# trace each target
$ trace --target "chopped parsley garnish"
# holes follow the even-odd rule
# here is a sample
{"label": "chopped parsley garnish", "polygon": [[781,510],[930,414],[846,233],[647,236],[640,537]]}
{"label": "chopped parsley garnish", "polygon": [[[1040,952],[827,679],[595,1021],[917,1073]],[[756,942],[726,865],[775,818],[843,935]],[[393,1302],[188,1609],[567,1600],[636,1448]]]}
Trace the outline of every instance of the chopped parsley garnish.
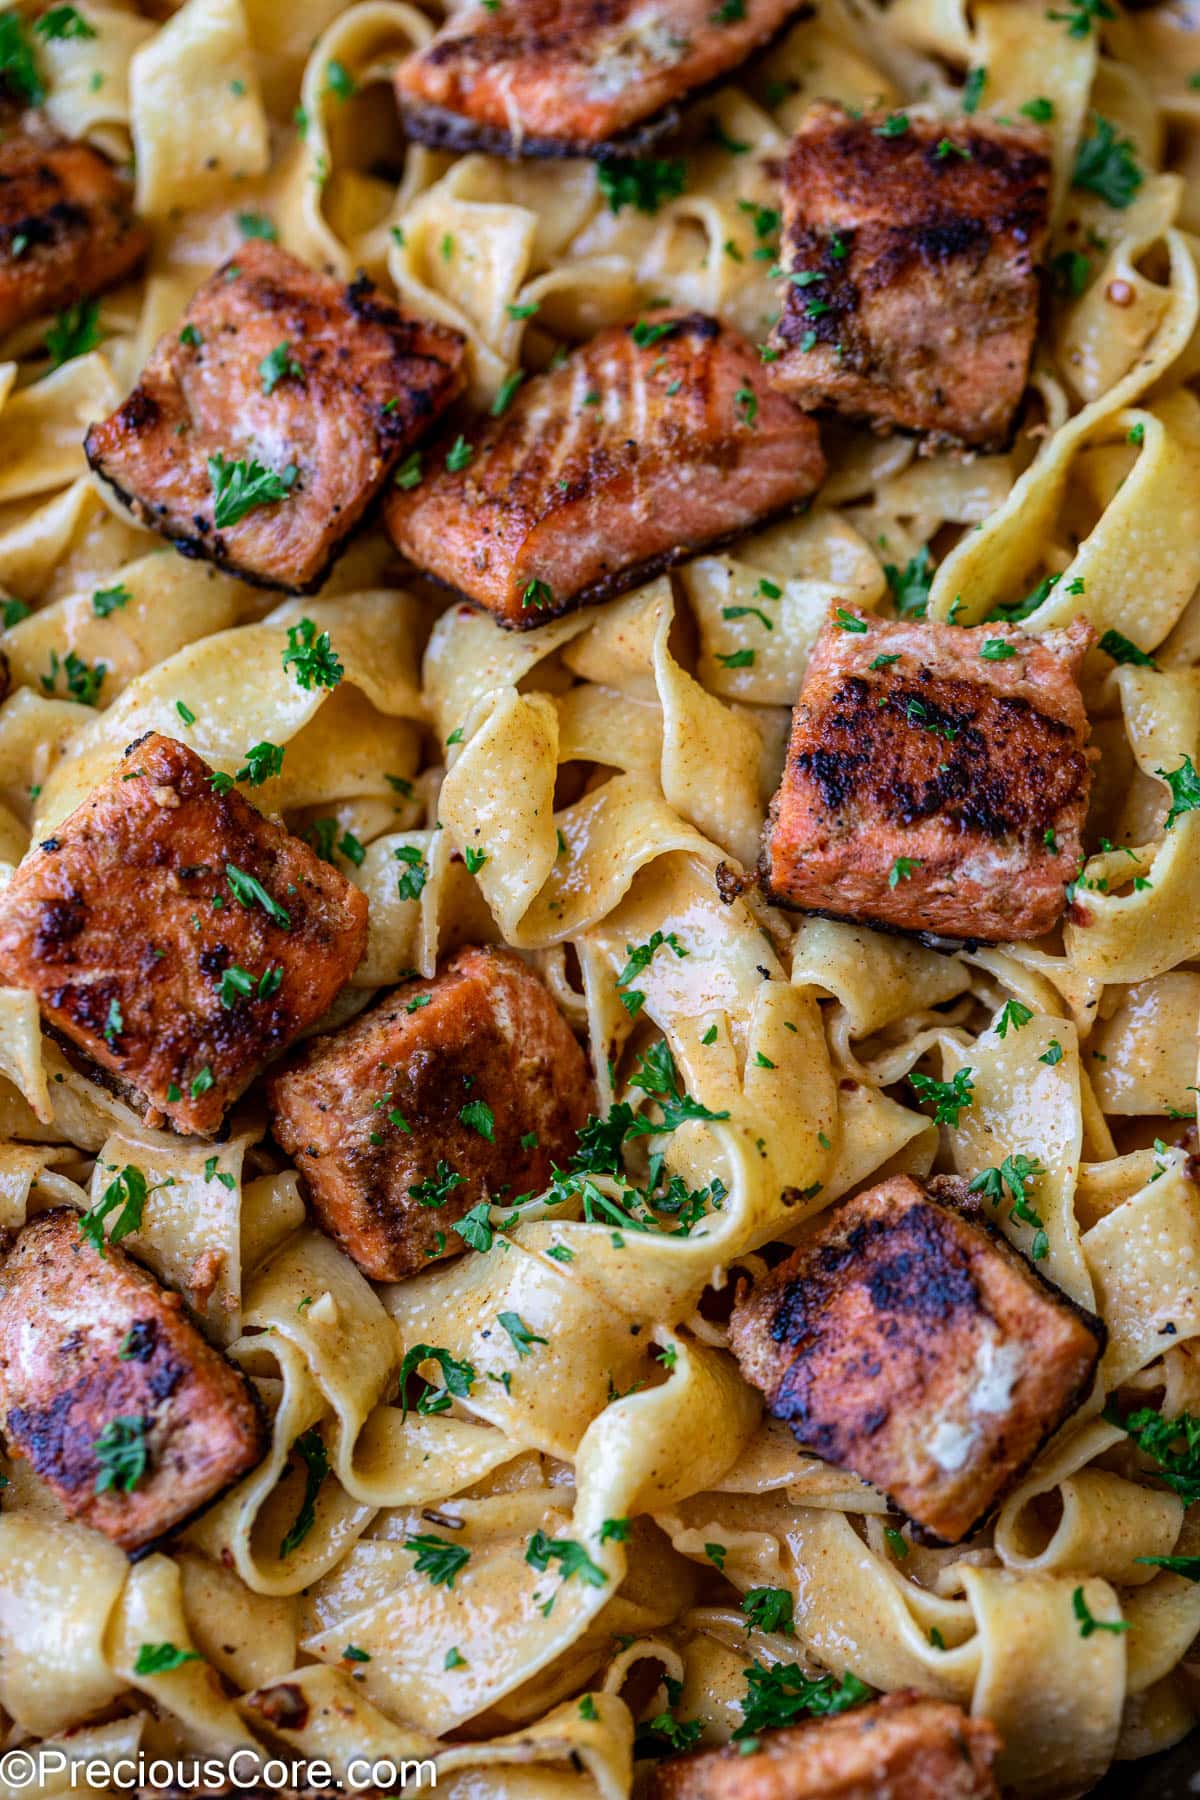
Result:
{"label": "chopped parsley garnish", "polygon": [[907,115],[902,112],[894,112],[889,114],[882,124],[875,128],[875,134],[886,139],[896,138],[905,134],[910,128],[910,122]]}
{"label": "chopped parsley garnish", "polygon": [[245,762],[237,771],[236,778],[237,782],[247,782],[252,786],[257,787],[280,774],[284,760],[285,748],[266,741],[262,741],[250,747],[245,754]]}
{"label": "chopped parsley garnish", "polygon": [[494,1143],[494,1116],[491,1107],[480,1098],[467,1101],[459,1111],[459,1117],[462,1122],[490,1143]]}
{"label": "chopped parsley garnish", "polygon": [[228,966],[222,973],[218,991],[218,997],[222,1007],[233,1008],[241,999],[250,997],[254,991],[254,979],[248,971],[236,963]]}
{"label": "chopped parsley garnish", "polygon": [[1171,1419],[1149,1408],[1138,1409],[1122,1419],[1108,1406],[1103,1415],[1109,1423],[1119,1426],[1132,1437],[1138,1449],[1158,1466],[1156,1472],[1164,1483],[1188,1505],[1200,1500],[1200,1417],[1184,1411]]}
{"label": "chopped parsley garnish", "polygon": [[646,215],[654,215],[664,202],[683,194],[686,185],[687,165],[682,159],[639,159],[601,162],[597,169],[597,184],[611,211],[616,214],[628,206]]}
{"label": "chopped parsley garnish", "polygon": [[326,63],[324,87],[326,92],[343,102],[351,97],[357,90],[357,83],[342,63],[335,59],[331,59]]}
{"label": "chopped parsley garnish", "polygon": [[804,1717],[836,1714],[862,1703],[870,1697],[871,1690],[849,1671],[844,1674],[839,1684],[830,1673],[810,1678],[797,1666],[783,1662],[770,1668],[756,1662],[742,1672],[747,1676],[747,1692],[741,1703],[743,1722],[733,1733],[735,1741],[753,1737],[763,1730],[789,1725]]}
{"label": "chopped parsley garnish", "polygon": [[1015,1032],[1019,1030],[1032,1019],[1033,1013],[1031,1009],[1016,1000],[1010,999],[1005,1002],[996,1022],[997,1035],[1003,1040],[1007,1035],[1010,1028]]}
{"label": "chopped parsley garnish", "polygon": [[1091,130],[1080,139],[1071,182],[1075,188],[1094,193],[1113,209],[1125,209],[1130,205],[1144,182],[1144,175],[1136,160],[1134,143],[1128,138],[1119,138],[1111,121],[1096,114]]}
{"label": "chopped parsley garnish", "polygon": [[914,870],[922,865],[921,859],[912,859],[904,857],[897,857],[893,863],[888,876],[888,884],[891,889],[896,888],[901,881],[910,879]]}
{"label": "chopped parsley garnish", "polygon": [[260,905],[271,920],[285,930],[290,928],[290,913],[272,898],[257,878],[247,873],[231,863],[227,863],[225,868],[227,883],[232,895],[244,907],[249,908],[256,904]]}
{"label": "chopped parsley garnish", "polygon": [[291,347],[289,340],[284,340],[273,348],[259,363],[258,370],[264,395],[270,396],[281,381],[290,378],[303,381],[304,372],[301,366],[290,354]]}
{"label": "chopped parsley garnish", "polygon": [[453,1224],[452,1228],[464,1241],[468,1247],[482,1253],[490,1252],[495,1237],[490,1223],[490,1202],[481,1200],[464,1215],[462,1219]]}
{"label": "chopped parsley garnish", "polygon": [[704,1723],[703,1719],[677,1720],[670,1711],[665,1710],[652,1718],[637,1725],[634,1738],[633,1755],[635,1760],[641,1760],[674,1756],[691,1749],[702,1734]]}
{"label": "chopped parsley garnish", "polygon": [[46,91],[39,73],[33,48],[26,37],[23,21],[17,13],[10,11],[0,15],[0,85],[14,98],[31,106],[40,106],[46,98]]}
{"label": "chopped parsley garnish", "polygon": [[1070,298],[1078,298],[1086,291],[1091,277],[1091,264],[1087,255],[1078,250],[1065,250],[1054,256],[1050,265],[1055,291]]}
{"label": "chopped parsley garnish", "polygon": [[408,1188],[407,1192],[423,1206],[431,1208],[439,1208],[443,1206],[452,1190],[463,1183],[465,1178],[439,1157],[433,1176],[427,1177],[418,1184]]}
{"label": "chopped parsley garnish", "polygon": [[522,1360],[532,1355],[532,1345],[537,1344],[548,1344],[549,1340],[532,1332],[516,1312],[506,1311],[498,1314],[498,1322],[507,1334]]}
{"label": "chopped parsley garnish", "polygon": [[16,599],[8,599],[0,602],[0,621],[6,631],[29,616],[31,609],[26,603]]}
{"label": "chopped parsley garnish", "polygon": [[788,1589],[764,1586],[749,1589],[742,1598],[742,1609],[753,1629],[787,1635],[794,1635],[794,1598]]}
{"label": "chopped parsley garnish", "polygon": [[548,1539],[543,1531],[539,1530],[533,1534],[526,1548],[525,1561],[539,1572],[545,1571],[551,1561],[557,1561],[563,1581],[578,1575],[588,1586],[601,1587],[607,1583],[608,1576],[590,1557],[583,1546],[571,1538]]}
{"label": "chopped parsley garnish", "polygon": [[1037,123],[1042,124],[1050,122],[1056,114],[1053,102],[1044,96],[1036,96],[1018,108],[1022,115]]}
{"label": "chopped parsley garnish", "polygon": [[1072,1608],[1079,1625],[1080,1636],[1085,1639],[1101,1630],[1116,1634],[1125,1633],[1130,1627],[1128,1621],[1106,1621],[1096,1619],[1091,1613],[1085,1598],[1083,1587],[1079,1586],[1074,1589],[1072,1596]]}
{"label": "chopped parsley garnish", "polygon": [[456,437],[446,456],[445,467],[449,472],[460,472],[469,466],[474,454],[474,449],[460,433]]}
{"label": "chopped parsley garnish", "polygon": [[982,659],[992,661],[1001,661],[1010,659],[1016,655],[1016,648],[1005,639],[997,638],[991,638],[985,640],[981,648],[980,653]]}
{"label": "chopped parsley garnish", "polygon": [[147,1420],[142,1416],[125,1415],[112,1418],[95,1439],[94,1450],[98,1467],[94,1488],[97,1495],[110,1491],[132,1492],[145,1474],[149,1459],[146,1438]]}
{"label": "chopped parsley garnish", "polygon": [[741,419],[747,426],[752,428],[755,424],[758,411],[758,400],[753,390],[744,382],[735,395],[735,403]]}
{"label": "chopped parsley garnish", "polygon": [[468,1361],[455,1359],[445,1348],[418,1343],[407,1352],[401,1364],[398,1379],[398,1391],[401,1399],[402,1417],[407,1417],[408,1405],[406,1388],[409,1378],[423,1362],[436,1361],[441,1369],[444,1385],[442,1389],[427,1388],[417,1400],[416,1411],[426,1415],[447,1410],[451,1397],[467,1398],[477,1377],[476,1368]]}
{"label": "chopped parsley garnish", "polygon": [[34,31],[47,40],[58,39],[63,40],[70,39],[87,40],[96,38],[97,32],[82,16],[73,5],[59,5],[50,7],[34,24]]}
{"label": "chopped parsley garnish", "polygon": [[273,220],[265,214],[250,212],[242,212],[237,215],[237,226],[244,239],[256,239],[272,242],[278,242],[278,230]]}
{"label": "chopped parsley garnish", "polygon": [[1108,629],[1100,638],[1098,647],[1116,663],[1153,668],[1158,668],[1155,659],[1122,634],[1114,629]]}
{"label": "chopped parsley garnish", "polygon": [[1170,830],[1177,818],[1200,806],[1200,776],[1194,767],[1190,756],[1185,755],[1179,767],[1169,773],[1160,767],[1154,772],[1166,782],[1171,792],[1172,802],[1165,823],[1165,829]]}
{"label": "chopped parsley garnish", "polygon": [[52,371],[96,348],[102,340],[104,335],[99,326],[99,302],[94,298],[82,300],[58,313],[53,324],[46,330],[45,341],[51,360]]}
{"label": "chopped parsley garnish", "polygon": [[1047,1050],[1039,1056],[1039,1061],[1048,1066],[1055,1066],[1062,1061],[1064,1052],[1062,1047],[1057,1039],[1052,1039]]}
{"label": "chopped parsley garnish", "polygon": [[94,590],[92,597],[92,608],[95,615],[101,618],[107,618],[116,610],[124,608],[133,597],[129,590],[122,583],[112,587]]}
{"label": "chopped parsley garnish", "polygon": [[979,105],[987,80],[987,70],[983,67],[974,67],[968,71],[963,90],[962,101],[963,112],[974,115]]}
{"label": "chopped parsley garnish", "polygon": [[736,669],[754,666],[755,658],[755,651],[751,648],[747,648],[728,653],[718,653],[716,660],[724,667],[728,669]]}
{"label": "chopped parsley garnish", "polygon": [[283,656],[283,669],[291,667],[297,684],[308,691],[314,688],[335,688],[344,675],[344,666],[332,649],[328,631],[318,632],[313,621],[304,617],[295,625],[288,628],[288,647]]}
{"label": "chopped parsley garnish", "polygon": [[180,718],[184,724],[190,726],[196,723],[196,715],[183,700],[176,700],[175,707]]}
{"label": "chopped parsley garnish", "polygon": [[1067,23],[1067,35],[1072,38],[1082,38],[1090,35],[1096,20],[1113,20],[1118,16],[1107,0],[1073,0],[1066,11],[1047,9],[1046,16],[1049,20]]}
{"label": "chopped parsley garnish", "polygon": [[869,628],[866,621],[839,606],[835,613],[835,622],[840,629],[847,632],[857,634],[866,634]]}
{"label": "chopped parsley garnish", "polygon": [[426,1575],[433,1586],[442,1585],[454,1589],[455,1580],[470,1559],[470,1550],[432,1534],[407,1537],[404,1541],[405,1548],[416,1552],[415,1568],[417,1573]]}
{"label": "chopped parsley garnish", "polygon": [[198,1651],[181,1649],[169,1642],[154,1644],[143,1644],[139,1646],[134,1666],[134,1673],[142,1677],[170,1672],[188,1663],[200,1660]]}
{"label": "chopped parsley garnish", "polygon": [[629,328],[632,341],[638,348],[649,348],[677,330],[677,322],[673,320],[661,321],[656,323],[640,319]]}
{"label": "chopped parsley garnish", "polygon": [[191,1081],[189,1090],[191,1098],[196,1099],[212,1089],[214,1085],[214,1078],[210,1067],[206,1064]]}
{"label": "chopped parsley garnish", "polygon": [[117,1037],[124,1029],[124,1021],[118,1000],[114,997],[110,1002],[103,1033],[106,1042],[111,1046]]}
{"label": "chopped parsley garnish", "polygon": [[149,1191],[144,1173],[137,1166],[129,1164],[123,1167],[105,1189],[99,1201],[80,1216],[79,1227],[81,1234],[101,1256],[105,1257],[105,1221],[115,1210],[120,1209],[108,1235],[108,1242],[117,1243],[141,1228],[145,1204]]}
{"label": "chopped parsley garnish", "polygon": [[973,1071],[967,1066],[956,1071],[952,1081],[945,1082],[914,1071],[907,1078],[919,1101],[933,1102],[935,1109],[933,1123],[947,1124],[953,1128],[958,1126],[960,1113],[973,1103]]}
{"label": "chopped parsley garnish", "polygon": [[1151,1555],[1134,1557],[1135,1562],[1150,1565],[1181,1576],[1192,1582],[1200,1581],[1200,1556],[1172,1555]]}
{"label": "chopped parsley garnish", "polygon": [[405,865],[398,879],[398,891],[400,899],[418,901],[428,880],[428,873],[422,853],[418,847],[410,845],[397,847],[393,853],[394,858]]}
{"label": "chopped parsley garnish", "polygon": [[640,1057],[630,1085],[645,1093],[658,1104],[662,1113],[661,1122],[656,1124],[642,1118],[632,1119],[626,1135],[633,1136],[672,1132],[687,1120],[721,1121],[729,1117],[728,1112],[714,1112],[693,1099],[681,1089],[677,1069],[666,1041],[661,1040]]}
{"label": "chopped parsley garnish", "polygon": [[107,663],[100,661],[91,666],[73,651],[69,651],[62,660],[53,648],[50,653],[50,670],[40,677],[42,687],[48,693],[54,693],[60,671],[64,674],[68,694],[82,705],[95,707],[108,669]]}
{"label": "chopped parsley garnish", "polygon": [[688,955],[687,948],[680,944],[675,933],[664,934],[656,929],[648,941],[639,945],[626,944],[627,962],[616,979],[622,1005],[631,1017],[636,1017],[645,1002],[645,993],[629,986],[649,966],[657,950],[668,946],[680,960]]}
{"label": "chopped parsley garnish", "polygon": [[469,873],[473,875],[478,873],[488,859],[488,853],[479,849],[468,847],[464,850],[464,862]]}
{"label": "chopped parsley garnish", "polygon": [[554,596],[548,584],[534,577],[526,585],[522,592],[522,608],[532,607],[537,610],[542,610],[553,604]]}
{"label": "chopped parsley garnish", "polygon": [[218,451],[206,460],[214,500],[214,524],[218,531],[235,525],[256,508],[282,500],[290,494],[298,477],[297,465],[289,463],[278,473],[265,467],[255,459],[228,460]]}
{"label": "chopped parsley garnish", "polygon": [[394,478],[394,484],[403,490],[410,490],[419,484],[422,478],[422,453],[414,449],[397,468]]}
{"label": "chopped parsley garnish", "polygon": [[315,1522],[315,1503],[321,1487],[329,1471],[328,1454],[318,1429],[314,1426],[297,1438],[292,1447],[292,1454],[299,1457],[305,1468],[305,1490],[294,1522],[280,1543],[279,1558],[285,1558],[295,1550],[307,1535]]}
{"label": "chopped parsley garnish", "polygon": [[929,567],[929,550],[924,545],[902,570],[895,565],[885,565],[884,572],[897,614],[903,618],[925,618],[933,574]]}
{"label": "chopped parsley garnish", "polygon": [[517,369],[510,373],[502,383],[489,409],[492,417],[501,417],[508,408],[525,376],[524,369]]}

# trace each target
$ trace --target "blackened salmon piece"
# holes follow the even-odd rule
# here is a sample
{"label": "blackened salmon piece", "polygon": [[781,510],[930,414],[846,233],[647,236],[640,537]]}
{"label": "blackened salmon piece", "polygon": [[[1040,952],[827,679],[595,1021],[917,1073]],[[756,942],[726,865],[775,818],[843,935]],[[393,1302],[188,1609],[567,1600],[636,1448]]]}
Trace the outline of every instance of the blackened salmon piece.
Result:
{"label": "blackened salmon piece", "polygon": [[62,310],[131,276],[146,254],[150,235],[133,214],[132,193],[105,156],[85,143],[67,141],[49,144],[16,132],[0,141],[0,337],[28,320]]}
{"label": "blackened salmon piece", "polygon": [[899,427],[943,443],[998,449],[1007,443],[1024,389],[1037,326],[1040,266],[1047,240],[1051,170],[1046,136],[1037,127],[972,120],[919,120],[902,114],[853,117],[837,106],[821,102],[808,112],[790,148],[784,183],[783,265],[786,273],[781,315],[772,335],[772,378],[801,405],[868,419],[878,430]]}
{"label": "blackened salmon piece", "polygon": [[461,442],[441,433],[425,458],[426,476],[417,486],[391,491],[384,516],[394,543],[416,566],[491,611],[505,626],[531,627],[573,606],[619,594],[699,551],[731,540],[805,502],[826,473],[817,428],[805,415],[771,389],[755,351],[740,335],[703,314],[659,312],[630,325],[609,328],[575,350],[560,367],[525,381],[502,416],[463,427]]}
{"label": "blackened salmon piece", "polygon": [[1087,1392],[1105,1342],[1104,1326],[1044,1280],[999,1234],[971,1221],[951,1201],[966,1196],[965,1183],[925,1189],[907,1176],[895,1176],[816,1219],[793,1254],[754,1288],[740,1287],[731,1323],[731,1345],[746,1378],[764,1393],[771,1414],[788,1422],[800,1444],[880,1487],[929,1537],[956,1544],[973,1531]]}
{"label": "blackened salmon piece", "polygon": [[991,1766],[1002,1745],[989,1721],[968,1717],[958,1706],[903,1690],[855,1710],[760,1734],[748,1755],[746,1745],[737,1743],[671,1758],[657,1765],[646,1800],[999,1800]]}
{"label": "blackened salmon piece", "polygon": [[185,1315],[181,1299],[111,1243],[101,1256],[82,1234],[77,1212],[58,1208],[27,1223],[0,1270],[0,1405],[9,1454],[25,1457],[73,1518],[103,1533],[127,1552],[138,1551],[179,1526],[262,1459],[268,1435],[250,1384],[209,1344]]}
{"label": "blackened salmon piece", "polygon": [[405,316],[376,296],[365,279],[345,287],[266,241],[250,241],[193,296],[181,329],[161,337],[132,393],[105,422],[91,427],[84,444],[91,465],[128,503],[141,523],[171,539],[184,554],[206,558],[249,582],[299,593],[315,591],[396,464],[462,389],[463,340],[457,332]]}
{"label": "blackened salmon piece", "polygon": [[471,946],[454,952],[431,981],[410,979],[340,1031],[314,1038],[268,1083],[274,1133],[307,1181],[317,1219],[370,1278],[391,1281],[409,1277],[433,1259],[465,1248],[452,1226],[481,1201],[501,1204],[548,1186],[554,1166],[567,1167],[595,1098],[584,1055],[543,981],[506,949]]}
{"label": "blackened salmon piece", "polygon": [[214,789],[209,767],[185,745],[154,733],[130,746],[117,770],[23,861],[0,900],[0,973],[6,982],[35,992],[44,1020],[184,1133],[211,1135],[262,1066],[325,1012],[360,960],[366,942],[367,897],[295,836],[255,811],[236,790]]}
{"label": "blackened salmon piece", "polygon": [[778,34],[788,21],[808,9],[805,0],[744,0],[716,7],[708,0],[511,0],[499,5],[469,5],[452,15],[429,44],[402,64],[396,74],[397,94],[407,132],[418,140],[457,149],[477,148],[504,155],[605,155],[617,140],[627,153],[646,146],[676,121],[676,103],[717,81]]}
{"label": "blackened salmon piece", "polygon": [[923,621],[886,621],[842,607],[824,628],[810,659],[795,712],[783,778],[771,806],[763,853],[764,881],[777,903],[907,930],[993,942],[1036,938],[1052,928],[1065,908],[1065,887],[1079,870],[1092,764],[1077,671],[1093,633],[1083,620],[1035,637],[1007,624],[964,628]]}

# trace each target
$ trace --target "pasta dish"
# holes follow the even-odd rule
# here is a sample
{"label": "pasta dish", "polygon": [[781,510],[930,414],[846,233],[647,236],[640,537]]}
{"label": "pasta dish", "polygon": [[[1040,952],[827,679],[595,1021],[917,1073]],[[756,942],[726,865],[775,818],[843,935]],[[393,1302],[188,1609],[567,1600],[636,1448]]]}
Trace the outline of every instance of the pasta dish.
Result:
{"label": "pasta dish", "polygon": [[21,0],[0,24],[0,1793],[174,1793],[199,1781],[522,1800],[695,1800],[1072,1795],[1187,1736],[1200,1718],[1200,1076],[1200,9],[1183,0],[625,0],[470,0],[446,13],[402,0]]}

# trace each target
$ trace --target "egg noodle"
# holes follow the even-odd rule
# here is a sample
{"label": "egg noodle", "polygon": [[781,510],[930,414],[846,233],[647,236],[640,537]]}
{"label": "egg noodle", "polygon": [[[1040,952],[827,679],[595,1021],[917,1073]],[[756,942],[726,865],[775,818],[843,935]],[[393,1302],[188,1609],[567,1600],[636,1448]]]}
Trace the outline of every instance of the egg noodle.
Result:
{"label": "egg noodle", "polygon": [[[95,345],[46,373],[45,320],[17,331],[0,366],[0,577],[11,688],[0,709],[0,872],[5,876],[149,729],[168,733],[232,775],[256,739],[288,751],[254,801],[298,830],[329,818],[366,853],[338,863],[370,896],[370,945],[332,1022],[462,941],[503,941],[529,956],[590,1048],[601,1105],[645,1107],[650,1066],[697,1104],[650,1142],[681,1198],[675,1217],[638,1208],[646,1158],[493,1211],[464,1253],[394,1287],[373,1285],[306,1217],[301,1181],[266,1140],[265,1106],[252,1089],[219,1145],[157,1132],[66,1062],[23,991],[0,991],[0,1225],[99,1198],[112,1166],[137,1165],[152,1190],[130,1250],[185,1297],[208,1335],[254,1380],[275,1423],[267,1459],[165,1551],[136,1562],[63,1514],[24,1462],[9,1462],[0,1518],[0,1698],[8,1744],[66,1741],[72,1759],[268,1750],[292,1758],[430,1758],[453,1800],[620,1800],[632,1790],[635,1730],[653,1717],[670,1742],[722,1743],[739,1724],[753,1661],[940,1695],[994,1721],[1005,1743],[997,1775],[1021,1794],[1067,1794],[1185,1735],[1200,1714],[1200,1584],[1141,1559],[1200,1552],[1200,1522],[1103,1407],[1200,1413],[1200,1199],[1191,1176],[1200,977],[1200,809],[1176,812],[1164,777],[1200,751],[1200,180],[1200,15],[1182,0],[1117,18],[1081,0],[821,0],[775,48],[685,114],[686,184],[651,213],[613,205],[591,162],[505,162],[402,144],[390,74],[438,21],[404,0],[190,0],[178,7],[80,3],[87,31],[36,40],[51,124],[132,164],[154,247],[144,278],[101,298]],[[1003,455],[917,457],[910,439],[823,425],[831,475],[810,511],[614,601],[521,633],[408,586],[380,529],[359,537],[316,599],[278,603],[141,531],[85,469],[83,430],[117,405],[198,284],[253,231],[348,279],[357,271],[468,338],[471,400],[486,407],[505,379],[658,299],[718,314],[760,341],[777,310],[778,158],[815,97],[950,115],[1040,117],[1054,139],[1053,292],[1015,448]],[[1076,902],[1060,935],[1031,944],[946,950],[717,893],[718,865],[752,867],[808,653],[833,600],[890,615],[905,584],[928,589],[928,616],[968,625],[1030,595],[1029,632],[1083,618],[1144,654],[1089,654],[1084,689],[1101,759]],[[1034,1160],[1041,1271],[1108,1325],[1100,1382],[981,1534],[950,1550],[897,1544],[882,1494],[798,1448],[725,1349],[731,1284],[837,1198],[896,1171],[977,1173],[1018,1155]],[[288,625],[305,616],[328,634],[345,672],[336,689],[299,687],[283,663]],[[969,1066],[975,1096],[955,1127],[934,1125],[905,1078],[916,1067],[943,1080]],[[432,1581],[405,1539],[434,1532],[468,1555],[453,1585]],[[1115,145],[1124,180],[1078,185],[1095,143]],[[794,1629],[741,1605],[760,1588],[786,1590]],[[145,1643],[198,1652],[165,1672],[138,1672]],[[429,1379],[423,1409],[401,1403],[404,1359]],[[396,850],[409,847],[426,879],[398,891]],[[1001,1207],[1000,1226],[1029,1254],[1033,1228]],[[528,1343],[497,1330],[499,1313],[519,1314]],[[120,586],[127,600],[103,615],[92,595]]]}

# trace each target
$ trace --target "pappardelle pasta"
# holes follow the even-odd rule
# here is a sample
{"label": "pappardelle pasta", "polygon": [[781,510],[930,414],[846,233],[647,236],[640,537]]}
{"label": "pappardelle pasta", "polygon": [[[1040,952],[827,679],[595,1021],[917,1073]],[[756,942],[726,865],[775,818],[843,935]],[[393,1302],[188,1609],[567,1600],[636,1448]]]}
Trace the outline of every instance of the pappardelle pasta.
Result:
{"label": "pappardelle pasta", "polygon": [[[681,1752],[764,1753],[772,1732],[911,1690],[962,1711],[1005,1792],[1067,1796],[1188,1734],[1200,1716],[1200,1195],[1194,1177],[1200,946],[1200,187],[1200,10],[1183,0],[1125,13],[1105,0],[815,0],[684,99],[668,131],[623,160],[455,139],[445,111],[404,133],[395,80],[445,24],[407,0],[89,0],[0,13],[4,134],[87,146],[115,223],[80,297],[12,313],[0,363],[0,878],[0,1390],[7,1445],[0,1508],[0,1705],[6,1745],[64,1747],[68,1761],[282,1754],[303,1763],[424,1762],[453,1800],[683,1800],[720,1791]],[[789,154],[820,118],[858,157],[923,148],[930,180],[984,181],[983,142],[1004,143],[1042,193],[1044,252],[1008,199],[1015,287],[1045,285],[1015,433],[957,422],[1011,379],[928,311],[920,330],[974,394],[936,385],[878,431],[837,398],[856,366],[834,290],[859,238],[803,269],[787,201]],[[959,656],[1020,754],[1025,809],[1078,758],[1024,865],[973,847],[975,936],[902,828],[867,907],[845,905],[812,844],[812,807],[842,805],[821,694],[871,693],[849,748],[879,772],[896,663]],[[571,513],[544,548],[567,586],[505,540],[511,493],[486,475],[512,434],[670,381],[708,383],[758,461],[733,519],[678,556],[654,531],[716,504],[682,435],[629,539],[612,497]],[[921,1408],[862,1426],[847,1398],[883,1288],[895,1309],[876,1368],[971,1350],[967,1427]],[[943,783],[919,817],[944,832],[966,725],[910,696],[895,716]],[[854,1272],[863,1241],[916,1203],[948,1233],[902,1294],[895,1264]],[[115,1347],[98,1375],[40,1337],[78,1306]],[[161,1370],[164,1406],[184,1376],[196,1410],[153,1445],[137,1397]],[[963,1256],[989,1299],[986,1332],[938,1284]],[[202,943],[204,1046],[172,978]],[[857,276],[879,335],[897,332],[896,290]],[[0,319],[31,233],[3,226]],[[850,1348],[835,1382],[821,1362],[843,1304]],[[904,1442],[929,1426],[942,1448],[914,1475]],[[805,769],[818,800],[770,804]],[[215,448],[257,430],[262,462]],[[1019,1339],[1030,1418],[1014,1419]]]}

